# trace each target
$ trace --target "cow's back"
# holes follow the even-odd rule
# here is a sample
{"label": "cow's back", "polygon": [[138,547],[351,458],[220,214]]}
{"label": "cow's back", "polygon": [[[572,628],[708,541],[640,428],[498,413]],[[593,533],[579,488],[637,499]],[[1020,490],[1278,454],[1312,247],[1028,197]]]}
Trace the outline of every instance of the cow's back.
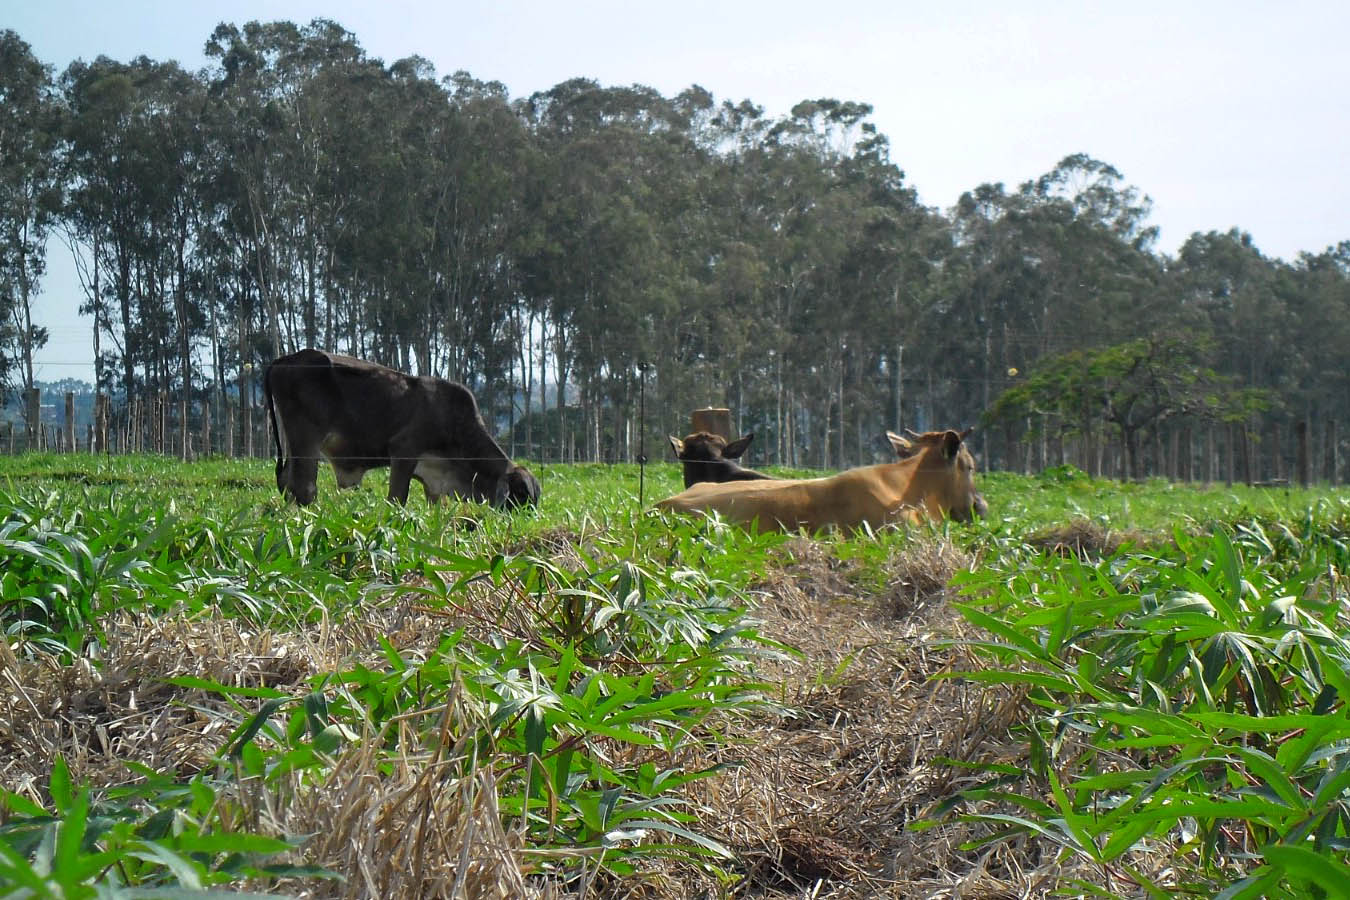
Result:
{"label": "cow's back", "polygon": [[389,439],[395,428],[417,412],[409,406],[412,396],[410,377],[388,367],[347,356],[306,349],[276,360],[268,370],[269,386],[282,423],[296,452],[311,453],[321,449],[326,455],[360,460],[369,467],[386,464]]}
{"label": "cow's back", "polygon": [[729,521],[744,524],[757,520],[763,530],[794,530],[801,526],[815,531],[824,526],[816,524],[812,508],[812,499],[818,496],[819,484],[829,479],[802,479],[798,480],[759,480],[698,483],[673,496],[657,502],[658,508],[680,512],[714,511]]}

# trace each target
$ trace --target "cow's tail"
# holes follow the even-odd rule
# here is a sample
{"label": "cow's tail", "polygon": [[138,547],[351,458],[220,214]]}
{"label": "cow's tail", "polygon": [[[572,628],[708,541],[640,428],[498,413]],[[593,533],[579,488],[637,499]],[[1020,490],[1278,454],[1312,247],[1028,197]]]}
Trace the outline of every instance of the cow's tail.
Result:
{"label": "cow's tail", "polygon": [[283,477],[285,465],[285,461],[274,403],[272,387],[272,380],[273,364],[269,364],[265,370],[263,379],[264,399],[276,450],[276,463],[275,468],[278,490],[284,493],[284,482]]}

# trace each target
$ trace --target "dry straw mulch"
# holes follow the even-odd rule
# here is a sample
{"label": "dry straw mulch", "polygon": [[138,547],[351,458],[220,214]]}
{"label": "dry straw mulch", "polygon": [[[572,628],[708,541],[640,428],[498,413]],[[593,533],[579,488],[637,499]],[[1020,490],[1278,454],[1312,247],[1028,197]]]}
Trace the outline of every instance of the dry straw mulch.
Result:
{"label": "dry straw mulch", "polygon": [[742,764],[721,778],[701,783],[699,800],[714,834],[739,850],[746,877],[735,896],[836,898],[1029,896],[1045,890],[1039,856],[999,849],[970,853],[956,848],[975,834],[959,824],[918,831],[907,828],[970,776],[940,762],[940,758],[995,761],[1018,753],[1005,734],[1022,706],[1020,695],[931,676],[968,665],[961,650],[940,644],[963,633],[959,618],[948,604],[951,575],[974,564],[973,558],[943,539],[918,537],[890,560],[890,580],[883,591],[863,592],[854,583],[852,567],[834,556],[829,544],[800,539],[787,544],[782,565],[757,584],[763,633],[801,649],[803,657],[764,674],[776,687],[783,712],[733,724],[730,744],[715,756]]}
{"label": "dry straw mulch", "polygon": [[[213,772],[213,756],[256,703],[246,700],[238,710],[216,692],[172,685],[167,679],[192,676],[236,687],[271,687],[299,697],[309,690],[311,676],[343,669],[360,659],[370,664],[371,636],[377,632],[414,657],[439,638],[445,622],[423,616],[412,605],[395,602],[344,628],[320,627],[305,632],[251,631],[224,617],[119,618],[109,622],[101,666],[20,660],[0,641],[0,785],[40,801],[56,754],[64,755],[74,781],[104,788],[138,780],[119,760],[135,760],[157,771],[185,776]],[[529,883],[527,857],[497,809],[493,772],[483,767],[461,775],[465,767],[448,764],[466,752],[445,735],[471,733],[472,714],[455,702],[428,713],[444,724],[442,746],[432,755],[398,759],[392,767],[375,740],[356,741],[319,784],[302,784],[297,777],[269,789],[247,783],[238,794],[240,829],[266,834],[311,836],[296,861],[343,873],[347,881],[309,881],[272,888],[296,897],[391,898],[451,897],[512,898],[557,896],[550,886]]]}
{"label": "dry straw mulch", "polygon": [[1028,544],[1043,551],[1063,556],[1075,556],[1085,561],[1113,556],[1126,546],[1147,547],[1170,543],[1170,538],[1134,530],[1118,530],[1080,517],[1065,525],[1047,529],[1032,535],[1027,540]]}

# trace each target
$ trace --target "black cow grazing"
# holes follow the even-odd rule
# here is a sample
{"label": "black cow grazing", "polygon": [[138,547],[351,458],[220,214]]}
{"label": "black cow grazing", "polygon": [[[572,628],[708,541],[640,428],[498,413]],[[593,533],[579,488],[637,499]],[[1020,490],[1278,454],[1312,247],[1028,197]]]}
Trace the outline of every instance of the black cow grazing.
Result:
{"label": "black cow grazing", "polygon": [[369,361],[307,349],[276,359],[264,372],[264,394],[277,445],[276,481],[279,490],[304,505],[314,502],[319,455],[331,461],[339,487],[355,487],[368,469],[390,466],[389,500],[406,503],[412,478],[422,483],[429,503],[450,495],[489,503],[498,508],[537,504],[540,494],[539,482],[529,471],[514,464],[487,431],[471,391],[462,384],[430,376],[411,376]]}
{"label": "black cow grazing", "polygon": [[720,436],[707,432],[696,432],[682,439],[669,435],[669,440],[676,456],[683,464],[684,483],[686,488],[701,482],[713,482],[718,483],[743,480],[770,480],[770,476],[742,467],[734,461],[744,453],[754,436],[752,432],[730,443]]}

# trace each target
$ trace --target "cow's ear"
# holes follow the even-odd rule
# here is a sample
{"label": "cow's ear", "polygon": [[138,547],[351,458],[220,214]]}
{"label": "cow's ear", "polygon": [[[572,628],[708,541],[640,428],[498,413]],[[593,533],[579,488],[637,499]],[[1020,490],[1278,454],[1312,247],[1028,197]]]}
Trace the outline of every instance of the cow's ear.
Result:
{"label": "cow's ear", "polygon": [[670,434],[668,438],[671,446],[677,458],[683,457],[684,449],[684,442],[680,439]]}
{"label": "cow's ear", "polygon": [[974,427],[970,426],[961,432],[959,436],[963,441],[969,438],[969,436],[974,432]]}
{"label": "cow's ear", "polygon": [[728,443],[722,451],[723,458],[735,459],[741,457],[746,450],[753,439],[755,433],[751,432],[733,442]]}
{"label": "cow's ear", "polygon": [[913,454],[915,448],[913,444],[909,439],[888,430],[885,435],[893,450],[896,456],[901,459],[907,458]]}
{"label": "cow's ear", "polygon": [[960,449],[962,441],[962,435],[949,429],[943,436],[942,441],[942,451],[945,458],[950,460],[955,458]]}

